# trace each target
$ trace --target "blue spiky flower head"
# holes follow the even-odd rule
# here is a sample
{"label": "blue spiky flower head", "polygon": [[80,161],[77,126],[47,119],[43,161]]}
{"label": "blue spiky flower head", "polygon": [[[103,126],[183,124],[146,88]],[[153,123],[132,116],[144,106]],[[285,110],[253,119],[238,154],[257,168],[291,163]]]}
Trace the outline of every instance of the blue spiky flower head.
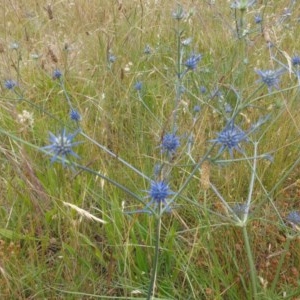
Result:
{"label": "blue spiky flower head", "polygon": [[195,105],[193,109],[194,112],[197,113],[201,111],[201,109],[200,105]]}
{"label": "blue spiky flower head", "polygon": [[298,231],[300,231],[300,213],[297,211],[292,211],[286,216],[286,220],[292,227],[292,228]]}
{"label": "blue spiky flower head", "polygon": [[161,203],[165,203],[166,200],[168,196],[172,194],[168,185],[165,181],[153,181],[152,180],[151,185],[149,192],[149,197],[155,202],[159,204]]}
{"label": "blue spiky flower head", "polygon": [[141,81],[137,81],[134,86],[134,89],[139,92],[140,91],[142,90],[143,85]]}
{"label": "blue spiky flower head", "polygon": [[197,66],[197,65],[200,61],[202,59],[202,55],[200,54],[194,54],[194,53],[186,60],[185,65],[188,71],[189,70],[195,70]]}
{"label": "blue spiky flower head", "polygon": [[292,57],[291,60],[293,66],[300,66],[300,56],[296,55]]}
{"label": "blue spiky flower head", "polygon": [[176,9],[176,11],[175,9],[172,13],[173,18],[178,21],[179,21],[185,17],[186,16],[186,12],[183,9],[181,5],[178,5]]}
{"label": "blue spiky flower head", "polygon": [[282,69],[278,69],[280,70],[256,70],[256,73],[261,77],[259,81],[260,82],[265,83],[263,84],[267,85],[269,92],[271,92],[273,87],[277,89],[279,89],[280,76],[284,73],[284,70]]}
{"label": "blue spiky flower head", "polygon": [[144,49],[144,54],[150,55],[152,53],[152,49],[151,49],[150,45],[147,44]]}
{"label": "blue spiky flower head", "polygon": [[156,181],[151,181],[151,184],[149,190],[146,190],[147,194],[146,198],[150,198],[151,199],[142,210],[134,211],[135,212],[149,213],[150,214],[154,213],[154,210],[160,207],[164,209],[161,212],[165,211],[170,212],[171,210],[170,203],[168,202],[168,198],[169,196],[174,194],[174,192],[170,190],[169,185],[163,180],[158,180]]}
{"label": "blue spiky flower head", "polygon": [[204,86],[200,86],[199,91],[203,94],[205,94],[207,91],[206,87]]}
{"label": "blue spiky flower head", "polygon": [[109,53],[108,58],[109,63],[113,64],[116,60],[117,59],[116,56],[111,53]]}
{"label": "blue spiky flower head", "polygon": [[52,74],[52,77],[54,80],[59,79],[62,77],[62,73],[59,69],[55,69]]}
{"label": "blue spiky flower head", "polygon": [[291,212],[287,215],[286,220],[291,223],[298,225],[300,225],[300,213],[297,211],[293,211]]}
{"label": "blue spiky flower head", "polygon": [[211,142],[216,142],[216,143],[221,145],[221,147],[218,153],[218,155],[224,151],[224,150],[228,149],[229,152],[231,157],[233,157],[233,151],[234,149],[240,152],[243,152],[241,146],[240,148],[240,143],[244,141],[248,141],[247,135],[245,132],[235,125],[233,120],[231,120],[226,126],[218,135],[216,139],[211,140]]}
{"label": "blue spiky flower head", "polygon": [[[150,200],[145,206],[143,209],[127,212],[126,213],[130,214],[134,213],[138,213],[157,214],[156,209],[160,208],[158,213],[160,215],[166,211],[167,212],[171,212],[171,200],[168,200],[168,196],[176,194],[171,190],[170,189],[168,183],[164,180],[152,180],[150,183],[150,188],[144,192],[147,192],[147,196],[143,198],[149,199],[150,197]],[[160,166],[155,165],[157,166],[154,167],[160,169]],[[160,170],[157,171],[160,172]]]}
{"label": "blue spiky flower head", "polygon": [[65,129],[62,129],[62,130],[56,137],[53,133],[49,132],[49,140],[51,144],[41,148],[44,150],[48,150],[51,154],[52,152],[53,156],[51,159],[51,163],[53,163],[60,158],[60,163],[61,161],[64,166],[65,164],[66,157],[70,155],[76,157],[74,158],[79,158],[79,156],[71,149],[75,146],[81,143],[82,142],[73,142],[73,140],[78,133],[79,131],[74,132],[76,133],[71,134],[67,134]]}
{"label": "blue spiky flower head", "polygon": [[78,122],[81,121],[81,117],[80,113],[76,110],[75,109],[71,109],[70,113],[69,113],[71,120],[76,121],[74,122]]}
{"label": "blue spiky flower head", "polygon": [[252,6],[256,1],[257,0],[234,0],[232,4],[231,3],[231,8],[237,9],[242,11],[247,9],[247,8]]}
{"label": "blue spiky flower head", "polygon": [[6,89],[11,90],[15,88],[17,84],[14,80],[5,80],[4,85]]}
{"label": "blue spiky flower head", "polygon": [[248,207],[246,203],[239,203],[235,204],[232,208],[233,212],[240,218],[242,218],[245,214],[249,212],[249,211]]}
{"label": "blue spiky flower head", "polygon": [[166,152],[170,155],[174,154],[175,153],[177,149],[180,145],[179,137],[173,133],[168,133],[163,136],[162,142],[160,146],[162,148],[162,152]]}
{"label": "blue spiky flower head", "polygon": [[262,21],[262,17],[261,16],[257,14],[257,15],[254,16],[254,20],[256,24],[260,24]]}

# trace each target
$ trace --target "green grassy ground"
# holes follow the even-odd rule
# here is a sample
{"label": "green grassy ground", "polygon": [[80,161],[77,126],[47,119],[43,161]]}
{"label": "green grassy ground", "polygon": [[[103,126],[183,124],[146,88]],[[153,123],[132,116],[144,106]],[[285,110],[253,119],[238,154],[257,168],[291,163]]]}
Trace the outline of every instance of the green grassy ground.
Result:
{"label": "green grassy ground", "polygon": [[[300,253],[298,231],[285,221],[289,212],[299,210],[299,85],[290,58],[300,53],[299,35],[299,2],[262,0],[243,11],[230,8],[230,1],[181,1],[182,8],[189,13],[180,22],[171,17],[177,6],[176,1],[51,1],[4,1],[0,7],[0,62],[1,66],[0,127],[1,138],[0,153],[0,294],[2,299],[300,299],[299,281]],[[171,212],[155,216],[139,213],[125,214],[144,207],[136,198],[148,203],[149,178],[155,181],[155,167],[158,163],[163,167],[158,177],[167,180],[171,190],[178,193]],[[72,149],[81,157],[74,168],[55,162],[40,148],[49,144],[49,131],[57,135],[64,126],[69,133],[82,129],[74,140],[83,142]],[[234,151],[233,160],[227,151],[218,156],[219,145],[213,147],[213,141],[235,111],[235,123],[246,132],[263,116],[270,118],[241,145],[245,153]],[[259,82],[259,77],[255,70],[276,70],[284,67],[285,72],[280,78],[279,88],[271,91]],[[180,147],[172,158],[161,152],[162,137],[175,128],[180,140]],[[238,203],[245,203],[250,196],[251,207],[246,222],[236,222],[229,209]],[[202,58],[195,71],[189,71],[181,80],[177,75],[184,62],[192,53],[202,53]],[[73,107],[81,113],[82,121],[78,124],[69,119],[69,107],[65,91]],[[15,80],[17,85],[12,91],[4,87],[5,80]],[[52,72],[58,68],[62,73],[62,81],[52,79]],[[177,44],[190,36],[193,40],[188,47]],[[254,159],[256,149],[258,156],[268,154],[272,159]],[[144,84],[139,94],[134,87],[138,80]],[[255,24],[253,16],[262,15],[262,23]],[[184,92],[178,97],[178,82],[184,86]],[[158,239],[158,263],[153,264]],[[144,54],[145,45],[151,46],[151,54]],[[109,54],[117,57],[115,62],[108,62]],[[148,291],[154,277],[153,295]],[[200,113],[193,112],[196,105],[201,107]],[[207,89],[206,94],[199,91],[201,85]],[[226,112],[227,105],[231,105],[232,111]],[[94,218],[106,220],[105,225]],[[178,50],[184,51],[180,60]],[[126,187],[131,193],[113,183]],[[284,13],[288,6],[291,14]],[[218,193],[224,198],[226,203],[222,202]]]}

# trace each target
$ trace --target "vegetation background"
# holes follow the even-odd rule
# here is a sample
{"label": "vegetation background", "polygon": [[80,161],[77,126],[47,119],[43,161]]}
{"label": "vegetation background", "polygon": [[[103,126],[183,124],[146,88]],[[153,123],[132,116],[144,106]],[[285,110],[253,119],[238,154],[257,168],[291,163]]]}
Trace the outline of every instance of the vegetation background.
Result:
{"label": "vegetation background", "polygon": [[[243,12],[230,6],[234,1],[182,0],[180,4],[186,14],[182,20],[176,20],[173,15],[180,3],[162,0],[72,1],[2,0],[0,4],[0,75],[1,79],[0,118],[1,137],[0,152],[0,299],[146,299],[153,269],[154,246],[156,238],[154,216],[139,213],[127,214],[123,212],[143,209],[130,194],[91,172],[50,162],[49,157],[40,149],[48,144],[49,131],[58,134],[64,126],[72,133],[80,126],[85,135],[114,153],[115,157],[79,134],[75,141],[84,141],[75,148],[80,158],[77,162],[121,184],[144,199],[149,189],[149,181],[117,158],[121,158],[152,179],[156,165],[166,159],[160,148],[163,135],[172,127],[178,67],[178,40],[193,39],[183,52],[184,60],[192,53],[202,53],[202,59],[197,68],[185,74],[184,91],[177,108],[177,133],[180,137],[180,148],[171,161],[165,162],[172,173],[168,178],[171,190],[176,193],[191,173],[192,160],[197,161],[204,155],[224,126],[228,107],[239,107],[239,96],[249,102],[237,117],[238,124],[246,131],[262,116],[271,116],[243,147],[248,158],[254,156],[252,138],[259,140],[259,154],[269,154],[272,160],[259,159],[255,173],[256,184],[251,194],[251,205],[247,231],[254,262],[257,290],[251,288],[251,266],[241,225],[230,221],[230,215],[209,183],[213,183],[230,207],[245,202],[249,194],[249,184],[253,170],[251,161],[236,150],[232,158],[226,151],[218,157],[218,148],[214,147],[212,156],[219,161],[207,160],[178,198],[171,212],[161,215],[160,247],[154,299],[300,299],[299,271],[300,263],[300,248],[297,226],[289,227],[286,217],[290,212],[299,210],[299,146],[300,120],[299,85],[290,58],[300,53],[300,1],[259,0]],[[280,88],[269,92],[266,86],[260,87],[259,77],[255,70],[280,69],[287,71],[280,78]],[[79,126],[70,119],[66,91],[82,119]],[[62,72],[64,87],[52,76],[54,69]],[[4,84],[6,80],[15,80],[17,86],[12,91]],[[239,24],[241,12],[245,24]],[[254,21],[257,16],[261,16],[262,22]],[[135,85],[142,82],[141,90]]]}

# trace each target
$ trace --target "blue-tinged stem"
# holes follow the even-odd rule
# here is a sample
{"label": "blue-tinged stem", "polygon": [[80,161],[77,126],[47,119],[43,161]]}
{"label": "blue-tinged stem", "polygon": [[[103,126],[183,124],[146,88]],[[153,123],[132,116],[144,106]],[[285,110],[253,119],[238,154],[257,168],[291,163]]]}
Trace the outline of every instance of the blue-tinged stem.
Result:
{"label": "blue-tinged stem", "polygon": [[161,215],[162,203],[159,204],[158,217],[156,218],[156,222],[155,227],[156,225],[155,232],[155,247],[154,252],[155,250],[154,257],[152,271],[151,279],[148,291],[147,298],[145,299],[150,300],[151,300],[155,292],[155,288],[157,275],[158,264],[159,258],[160,236],[161,232]]}
{"label": "blue-tinged stem", "polygon": [[230,210],[230,212],[236,220],[238,222],[240,222],[239,218],[238,218],[233,210],[228,204],[219,192],[215,186],[211,183],[210,182],[210,186],[219,199],[229,212]]}
{"label": "blue-tinged stem", "polygon": [[77,167],[77,168],[90,173],[103,179],[110,183],[131,196],[140,202],[144,205],[145,205],[145,203],[138,195],[127,188],[119,183],[108,177],[94,170],[81,165],[76,163],[72,163],[72,166]]}
{"label": "blue-tinged stem", "polygon": [[151,181],[151,179],[143,173],[134,167],[123,159],[121,158],[117,155],[108,149],[104,146],[100,144],[90,137],[83,132],[81,130],[80,134],[86,138],[101,149],[107,153],[118,161],[122,163],[130,169],[145,179],[149,181]]}
{"label": "blue-tinged stem", "polygon": [[181,96],[182,77],[181,70],[182,54],[181,47],[181,43],[180,36],[181,38],[180,26],[180,22],[178,19],[177,24],[176,34],[177,42],[177,74],[176,89],[176,93],[174,106],[173,115],[173,133],[175,133],[177,128],[177,111]]}
{"label": "blue-tinged stem", "polygon": [[241,9],[241,14],[239,22],[239,38],[242,38],[243,36],[244,19],[245,10],[243,9]]}
{"label": "blue-tinged stem", "polygon": [[73,107],[69,96],[65,88],[64,82],[62,78],[59,78],[59,82],[61,87],[63,91],[67,101],[70,108],[71,109],[73,109]]}
{"label": "blue-tinged stem", "polygon": [[[216,141],[208,150],[199,162],[196,164],[188,177],[173,197],[169,202],[169,204],[173,203],[181,194],[183,191],[187,186],[199,168],[208,157],[214,148],[216,144]],[[161,214],[163,214],[167,208],[168,207],[166,207],[162,209]]]}
{"label": "blue-tinged stem", "polygon": [[245,211],[243,216],[242,227],[244,241],[250,270],[250,274],[253,296],[254,300],[258,299],[257,296],[257,278],[256,269],[250,244],[247,228],[247,222],[249,215],[249,211],[252,198],[255,180],[256,176],[257,160],[257,152],[258,142],[254,142],[254,156],[251,175],[248,194]]}
{"label": "blue-tinged stem", "polygon": [[247,224],[246,223],[248,218],[250,206],[252,198],[254,186],[255,179],[256,177],[257,159],[257,151],[258,143],[256,142],[254,142],[254,156],[252,169],[250,181],[248,194],[245,211],[243,219],[243,223]]}
{"label": "blue-tinged stem", "polygon": [[257,287],[257,277],[255,265],[250,244],[247,228],[248,227],[244,226],[242,228],[244,241],[246,249],[246,252],[248,260],[250,271],[250,276],[251,280],[252,290],[253,296],[252,294],[252,299],[257,300],[258,300]]}

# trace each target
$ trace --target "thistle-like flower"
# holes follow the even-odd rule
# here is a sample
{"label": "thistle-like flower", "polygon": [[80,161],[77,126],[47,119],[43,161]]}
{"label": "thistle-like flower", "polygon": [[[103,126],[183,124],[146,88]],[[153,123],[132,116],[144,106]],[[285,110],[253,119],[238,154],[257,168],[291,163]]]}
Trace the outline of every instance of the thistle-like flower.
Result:
{"label": "thistle-like flower", "polygon": [[292,227],[294,229],[300,231],[300,213],[297,211],[293,211],[291,212],[287,215],[286,220]]}
{"label": "thistle-like flower", "polygon": [[271,116],[269,113],[268,115],[266,115],[262,117],[259,118],[257,122],[251,125],[250,131],[251,133],[255,131],[269,120]]}
{"label": "thistle-like flower", "polygon": [[252,6],[256,1],[257,0],[236,0],[231,4],[231,8],[237,9],[242,11],[247,9],[247,8]]}
{"label": "thistle-like flower", "polygon": [[199,105],[195,105],[193,109],[194,112],[197,113],[201,111],[201,107]]}
{"label": "thistle-like flower", "polygon": [[170,191],[168,184],[167,184],[163,181],[153,181],[152,183],[151,181],[151,186],[149,192],[149,196],[153,201],[157,203],[161,203],[161,202],[165,203],[166,198],[171,194]]}
{"label": "thistle-like flower", "polygon": [[14,80],[5,80],[4,85],[6,89],[11,90],[15,88],[17,84]]}
{"label": "thistle-like flower", "polygon": [[205,94],[207,91],[206,87],[204,86],[200,86],[199,91],[203,94]]}
{"label": "thistle-like flower", "polygon": [[148,197],[152,200],[147,204],[146,208],[152,205],[156,208],[160,205],[167,207],[167,211],[170,211],[170,208],[167,199],[170,195],[175,194],[170,189],[168,184],[164,181],[152,181],[151,184],[150,188],[148,191]]}
{"label": "thistle-like flower", "polygon": [[296,56],[298,55],[295,56],[291,58],[291,62],[293,66],[300,66],[300,56]]}
{"label": "thistle-like flower", "polygon": [[225,103],[224,108],[225,113],[231,113],[233,109],[232,108],[230,104],[229,103]]}
{"label": "thistle-like flower", "polygon": [[262,78],[258,81],[267,85],[269,93],[270,92],[271,92],[273,87],[275,87],[277,89],[279,89],[280,76],[285,72],[284,69],[280,69],[278,70],[264,70],[266,71],[260,70],[256,70],[256,73]]}
{"label": "thistle-like flower", "polygon": [[80,113],[76,110],[75,109],[71,109],[70,113],[69,113],[71,120],[78,122],[81,121],[81,117]]}
{"label": "thistle-like flower", "polygon": [[116,56],[111,53],[109,53],[108,58],[109,63],[113,64],[116,60],[117,59]]}
{"label": "thistle-like flower", "polygon": [[289,213],[286,218],[287,221],[294,224],[300,225],[300,213],[297,211],[293,211]]}
{"label": "thistle-like flower", "polygon": [[134,86],[134,89],[137,91],[141,91],[143,86],[142,82],[141,81],[137,81]]}
{"label": "thistle-like flower", "polygon": [[254,20],[256,24],[260,24],[262,21],[262,17],[259,15],[255,15],[254,18]]}
{"label": "thistle-like flower", "polygon": [[62,75],[62,73],[59,69],[55,69],[52,74],[52,78],[55,79],[53,80],[60,79]]}
{"label": "thistle-like flower", "polygon": [[174,11],[173,11],[172,15],[175,20],[179,21],[185,17],[186,15],[186,14],[183,9],[182,6],[178,5],[176,10]]}
{"label": "thistle-like flower", "polygon": [[147,44],[144,49],[144,54],[150,55],[152,53],[152,49],[151,49],[150,45]]}
{"label": "thistle-like flower", "polygon": [[239,203],[235,204],[232,208],[233,212],[241,219],[245,214],[249,212],[249,211],[248,207],[246,203]]}
{"label": "thistle-like flower", "polygon": [[187,46],[189,46],[192,41],[192,38],[190,37],[188,38],[187,38],[181,41],[181,44],[186,47]]}
{"label": "thistle-like flower", "polygon": [[160,146],[162,148],[162,152],[166,152],[170,155],[174,154],[175,153],[177,149],[180,145],[179,137],[177,136],[173,133],[168,133],[163,136],[162,142]]}
{"label": "thistle-like flower", "polygon": [[210,141],[221,145],[221,147],[218,153],[218,155],[222,153],[224,150],[228,149],[230,156],[233,157],[233,151],[234,149],[242,153],[243,151],[241,147],[240,148],[240,143],[244,141],[248,141],[247,134],[234,124],[234,121],[230,121],[223,130],[219,133],[217,138]]}
{"label": "thistle-like flower", "polygon": [[[171,211],[170,202],[172,201],[168,201],[168,197],[175,194],[174,192],[170,190],[169,186],[164,180],[158,181],[160,180],[156,181],[151,181],[149,190],[146,190],[147,194],[148,195],[143,198],[147,199],[150,198],[150,200],[145,206],[143,209],[127,212],[125,212],[129,214],[138,213],[144,213],[153,214],[158,207],[163,209],[163,211],[160,210],[159,213],[163,213],[164,211],[169,212]],[[159,170],[155,170],[160,173],[160,167],[161,166],[156,165],[154,169],[159,169]]]}
{"label": "thistle-like flower", "polygon": [[80,157],[72,150],[72,146],[73,147],[81,143],[82,142],[73,142],[74,137],[78,134],[79,131],[74,132],[76,133],[70,134],[66,134],[66,130],[62,129],[61,133],[56,136],[53,133],[49,132],[49,141],[52,144],[41,148],[44,150],[47,150],[53,154],[53,156],[51,159],[51,163],[54,163],[59,157],[59,161],[64,165],[65,165],[65,160],[68,155],[73,155],[76,159]]}
{"label": "thistle-like flower", "polygon": [[202,55],[200,54],[193,54],[186,60],[185,65],[188,71],[189,70],[195,70],[202,57]]}

